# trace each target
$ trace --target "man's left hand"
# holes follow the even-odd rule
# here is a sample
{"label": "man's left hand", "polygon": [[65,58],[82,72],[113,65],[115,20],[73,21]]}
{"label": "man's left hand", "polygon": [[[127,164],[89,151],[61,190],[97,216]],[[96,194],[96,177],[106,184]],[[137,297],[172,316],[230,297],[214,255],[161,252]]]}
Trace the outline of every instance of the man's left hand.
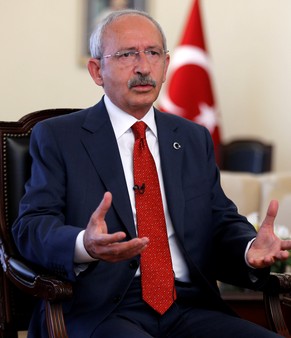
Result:
{"label": "man's left hand", "polygon": [[274,230],[274,223],[278,210],[278,201],[272,200],[269,205],[266,216],[258,232],[257,236],[247,253],[247,260],[250,265],[255,268],[262,268],[270,266],[277,261],[282,261],[286,260],[289,256],[289,252],[287,251],[291,249],[291,240],[282,240],[275,235]]}

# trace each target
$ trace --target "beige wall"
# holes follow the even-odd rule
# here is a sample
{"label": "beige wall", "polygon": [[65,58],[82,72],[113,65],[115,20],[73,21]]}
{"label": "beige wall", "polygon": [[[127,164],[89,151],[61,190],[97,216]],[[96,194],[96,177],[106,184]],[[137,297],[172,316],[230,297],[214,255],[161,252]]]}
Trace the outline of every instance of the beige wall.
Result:
{"label": "beige wall", "polygon": [[[255,136],[275,143],[275,170],[280,171],[291,170],[291,137],[290,133],[291,119],[291,54],[291,0],[201,0],[203,12],[206,37],[213,64],[213,80],[218,104],[220,108],[222,135],[224,140],[242,136]],[[38,0],[14,1],[0,0],[0,95],[1,101],[0,120],[15,120],[28,112],[50,107],[85,107],[93,104],[102,96],[102,90],[96,87],[90,78],[85,67],[80,65],[83,7],[87,0]],[[149,10],[162,25],[168,37],[169,49],[173,50],[180,38],[186,16],[193,0],[148,0]]]}

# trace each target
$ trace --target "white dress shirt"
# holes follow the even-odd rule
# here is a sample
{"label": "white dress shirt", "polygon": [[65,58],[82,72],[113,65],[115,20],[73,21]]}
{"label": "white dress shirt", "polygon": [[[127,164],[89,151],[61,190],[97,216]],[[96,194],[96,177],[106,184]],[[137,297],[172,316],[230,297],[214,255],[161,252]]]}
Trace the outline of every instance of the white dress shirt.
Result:
{"label": "white dress shirt", "polygon": [[[133,156],[134,136],[131,127],[137,120],[136,118],[121,110],[111,102],[109,98],[105,95],[105,103],[114,131],[118,145],[121,158],[131,204],[134,220],[136,225],[136,215],[135,200],[133,188],[134,184],[133,175]],[[187,282],[190,281],[189,272],[184,259],[178,246],[175,234],[169,213],[165,194],[164,185],[161,167],[158,140],[157,129],[154,116],[153,106],[142,119],[147,125],[146,136],[149,148],[154,158],[158,174],[160,185],[168,235],[174,273],[176,280]],[[75,263],[80,264],[79,269],[81,271],[83,270],[82,263],[87,263],[94,260],[91,256],[89,256],[83,245],[83,229],[77,238],[75,250]],[[136,275],[140,275],[140,269],[139,268]],[[137,235],[139,234],[136,227]]]}

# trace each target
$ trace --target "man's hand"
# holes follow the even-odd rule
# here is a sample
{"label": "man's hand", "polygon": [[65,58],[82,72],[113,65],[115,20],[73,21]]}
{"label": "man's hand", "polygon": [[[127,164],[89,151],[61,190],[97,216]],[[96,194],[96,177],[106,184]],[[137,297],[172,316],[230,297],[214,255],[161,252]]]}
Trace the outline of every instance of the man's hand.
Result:
{"label": "man's hand", "polygon": [[149,238],[135,238],[128,241],[123,241],[127,235],[123,232],[117,232],[109,235],[105,220],[105,216],[111,206],[112,200],[112,196],[110,192],[105,192],[103,199],[92,215],[85,231],[84,236],[84,246],[90,256],[94,258],[110,262],[116,262],[129,259],[141,253],[147,246],[149,242]]}
{"label": "man's hand", "polygon": [[247,253],[247,260],[250,265],[255,268],[262,268],[270,266],[277,261],[283,261],[287,259],[289,255],[288,250],[291,250],[291,240],[282,240],[277,237],[274,232],[274,224],[275,218],[277,214],[278,208],[278,201],[272,200],[269,205],[266,216],[259,230],[256,238]]}

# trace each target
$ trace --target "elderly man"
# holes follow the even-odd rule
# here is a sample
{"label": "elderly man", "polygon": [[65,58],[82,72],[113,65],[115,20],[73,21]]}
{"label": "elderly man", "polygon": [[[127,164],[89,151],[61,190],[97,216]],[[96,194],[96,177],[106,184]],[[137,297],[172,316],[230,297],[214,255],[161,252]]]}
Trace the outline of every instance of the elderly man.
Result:
{"label": "elderly man", "polygon": [[[220,185],[219,172],[216,165],[210,136],[206,129],[180,117],[160,112],[153,107],[165,79],[170,58],[167,49],[165,36],[159,24],[146,13],[130,10],[113,13],[103,20],[91,37],[91,58],[88,63],[89,72],[97,85],[104,88],[105,96],[95,106],[70,115],[47,120],[38,124],[33,130],[31,139],[32,173],[20,206],[20,214],[13,228],[15,241],[21,253],[29,260],[48,269],[73,282],[74,288],[73,299],[62,304],[69,337],[108,337],[113,338],[180,337],[277,337],[275,333],[238,318],[221,299],[216,280],[254,289],[262,288],[268,277],[270,265],[277,260],[287,259],[291,241],[281,241],[274,235],[273,226],[278,206],[273,200],[258,234],[244,216],[239,215],[236,207],[225,195]],[[32,319],[28,337],[47,337],[43,304],[40,303]]]}

